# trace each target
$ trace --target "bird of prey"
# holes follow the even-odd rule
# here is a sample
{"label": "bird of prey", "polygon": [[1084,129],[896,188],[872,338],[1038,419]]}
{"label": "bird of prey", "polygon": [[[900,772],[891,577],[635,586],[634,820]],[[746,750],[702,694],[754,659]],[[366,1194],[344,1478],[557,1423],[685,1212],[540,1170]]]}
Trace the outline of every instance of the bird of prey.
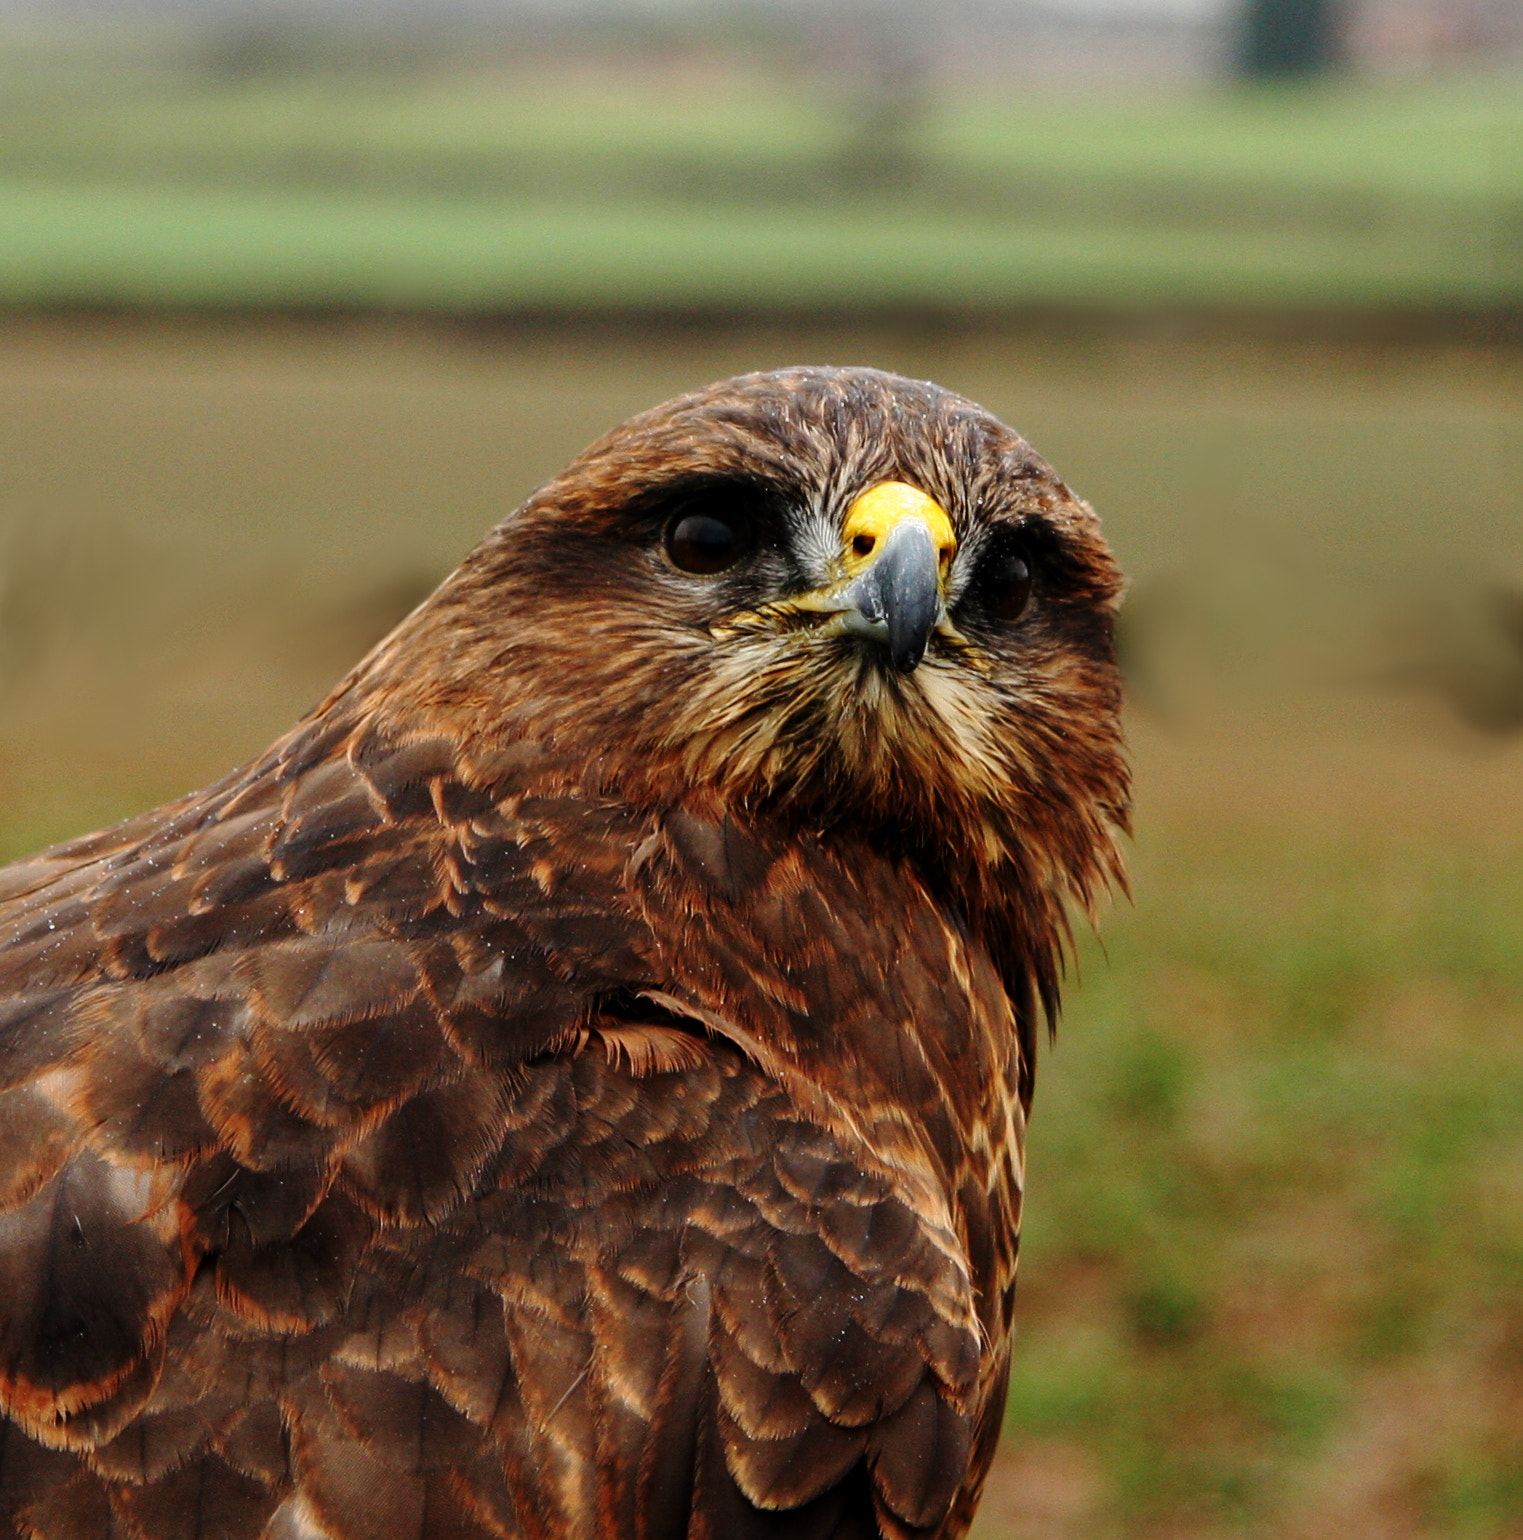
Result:
{"label": "bird of prey", "polygon": [[672,401],[615,429],[532,495],[304,721],[251,764],[204,791],[0,871],[0,1534],[38,1540],[723,1540],[964,1534],[997,1438],[1010,1345],[1025,1126],[1039,1025],[1054,1010],[1068,914],[1118,880],[1127,798],[1111,628],[1121,582],[1092,514],[1013,431],[955,393],[871,370],[815,368],[745,376]]}

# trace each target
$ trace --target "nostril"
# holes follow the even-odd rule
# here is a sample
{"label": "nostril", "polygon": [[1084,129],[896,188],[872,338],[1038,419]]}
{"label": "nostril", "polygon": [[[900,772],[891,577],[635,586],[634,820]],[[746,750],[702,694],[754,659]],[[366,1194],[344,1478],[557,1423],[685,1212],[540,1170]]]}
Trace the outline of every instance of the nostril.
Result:
{"label": "nostril", "polygon": [[853,552],[859,556],[865,556],[871,553],[876,543],[876,537],[871,534],[858,534],[853,541]]}

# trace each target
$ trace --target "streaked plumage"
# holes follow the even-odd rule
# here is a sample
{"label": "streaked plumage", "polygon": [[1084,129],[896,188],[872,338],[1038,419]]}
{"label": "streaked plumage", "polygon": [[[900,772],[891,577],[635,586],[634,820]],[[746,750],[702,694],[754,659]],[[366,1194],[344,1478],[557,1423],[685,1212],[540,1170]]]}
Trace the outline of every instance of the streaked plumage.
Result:
{"label": "streaked plumage", "polygon": [[[485,1540],[489,1537],[961,1535],[995,1445],[1009,1351],[1025,1136],[1039,1016],[1054,1009],[1068,903],[1087,908],[1120,872],[1114,841],[1127,816],[1110,628],[1120,581],[1091,515],[1016,435],[957,395],[868,370],[797,370],[730,381],[631,420],[532,496],[305,721],[258,760],[207,791],[0,871],[0,1531],[49,1540]],[[875,616],[890,557],[853,555],[842,532],[863,491],[902,482],[946,512],[952,535],[891,537],[939,617],[935,630]],[[691,509],[743,509],[754,550],[712,576],[674,566],[672,524]]]}

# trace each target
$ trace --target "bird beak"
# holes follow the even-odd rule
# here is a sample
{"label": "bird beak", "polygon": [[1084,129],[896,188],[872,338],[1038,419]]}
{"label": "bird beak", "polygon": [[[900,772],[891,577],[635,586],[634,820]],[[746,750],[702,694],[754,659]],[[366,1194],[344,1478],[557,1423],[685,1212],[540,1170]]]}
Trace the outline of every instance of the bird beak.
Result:
{"label": "bird beak", "polygon": [[841,594],[846,630],[886,645],[894,669],[908,675],[923,660],[930,634],[944,618],[944,585],[957,542],[948,515],[935,501],[917,489],[896,481],[877,485],[860,495],[849,508],[843,532],[843,558],[851,578]]}

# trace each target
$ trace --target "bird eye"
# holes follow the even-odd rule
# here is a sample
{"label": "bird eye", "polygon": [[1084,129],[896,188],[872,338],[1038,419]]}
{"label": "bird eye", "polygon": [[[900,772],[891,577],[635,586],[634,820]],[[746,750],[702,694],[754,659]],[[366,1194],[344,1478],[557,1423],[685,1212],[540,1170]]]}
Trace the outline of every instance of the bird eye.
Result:
{"label": "bird eye", "polygon": [[978,589],[983,608],[993,618],[1007,622],[1018,620],[1028,607],[1032,591],[1032,577],[1029,562],[1016,551],[1007,550],[996,554],[985,564],[979,578]]}
{"label": "bird eye", "polygon": [[754,542],[751,521],[743,515],[710,510],[703,512],[688,512],[677,515],[666,528],[666,548],[672,562],[683,571],[700,575],[714,575],[727,570],[748,553]]}

